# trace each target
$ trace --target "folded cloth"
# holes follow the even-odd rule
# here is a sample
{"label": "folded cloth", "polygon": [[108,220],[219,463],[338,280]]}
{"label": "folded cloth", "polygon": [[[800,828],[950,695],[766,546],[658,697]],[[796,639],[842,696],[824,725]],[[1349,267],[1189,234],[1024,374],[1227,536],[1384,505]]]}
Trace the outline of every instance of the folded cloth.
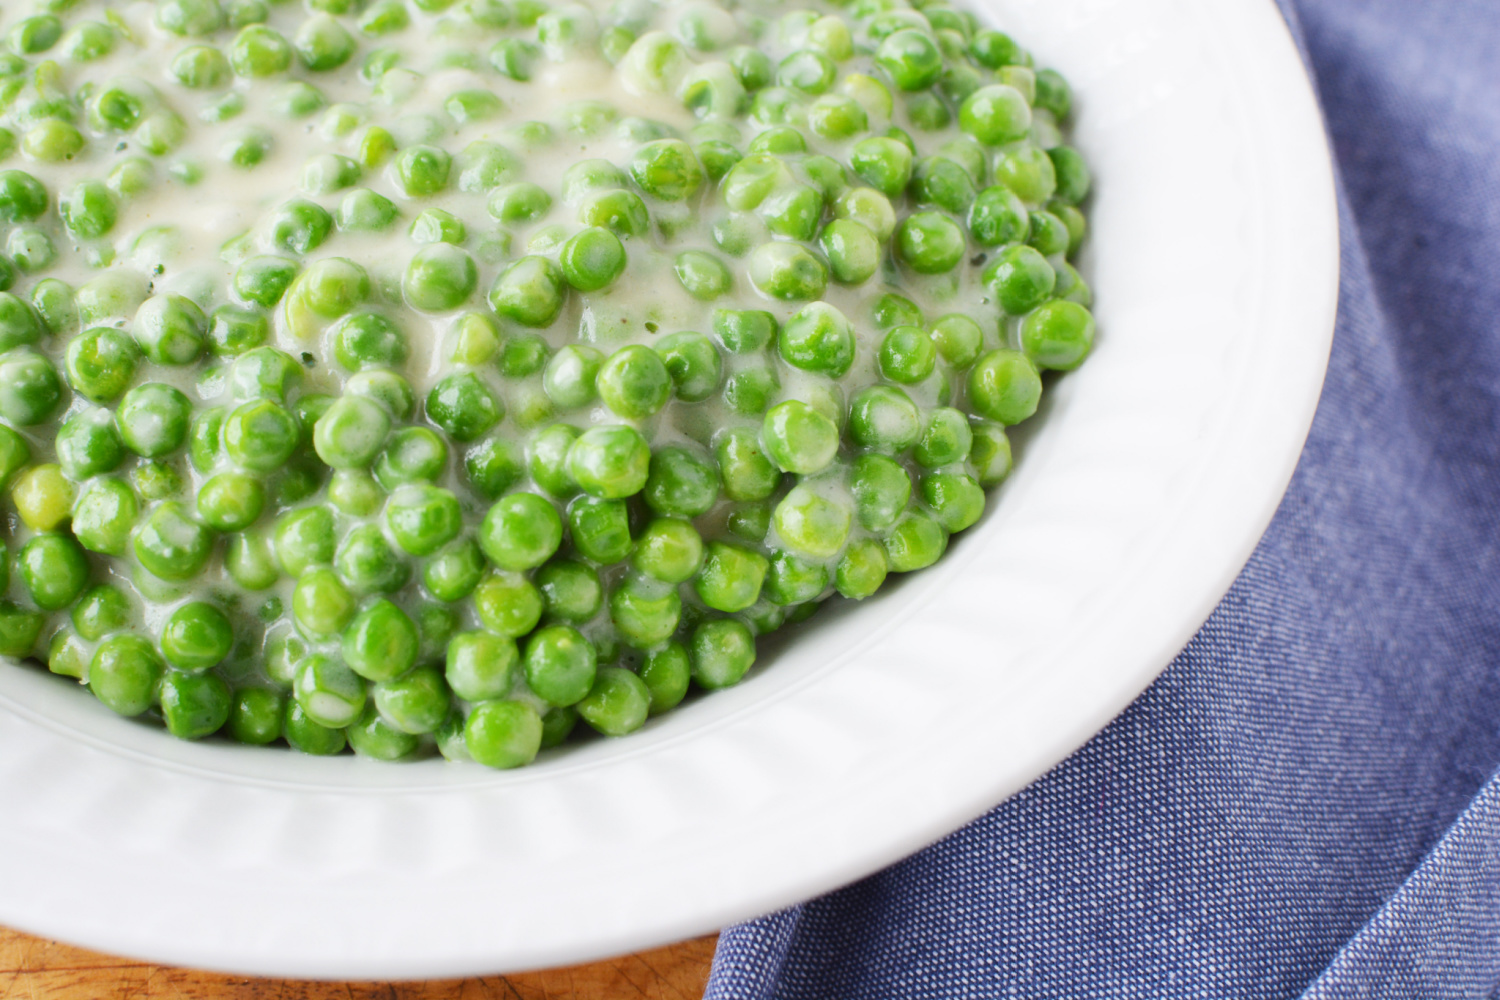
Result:
{"label": "folded cloth", "polygon": [[1500,23],[1496,0],[1288,0],[1283,7],[1320,90],[1339,170],[1343,272],[1338,326],[1322,400],[1297,473],[1270,529],[1221,606],[1153,687],[1082,750],[1009,802],[927,850],[841,891],[723,932],[708,992],[709,1000],[913,998],[1495,998],[1500,974],[1500,527]]}

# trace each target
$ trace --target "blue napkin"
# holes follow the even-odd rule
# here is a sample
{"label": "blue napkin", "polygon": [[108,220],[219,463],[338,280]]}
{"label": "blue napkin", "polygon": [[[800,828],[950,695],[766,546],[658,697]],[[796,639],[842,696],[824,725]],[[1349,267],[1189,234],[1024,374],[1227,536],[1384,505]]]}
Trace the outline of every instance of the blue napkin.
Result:
{"label": "blue napkin", "polygon": [[1091,743],[1014,799],[925,851],[841,891],[723,932],[707,996],[710,1000],[912,998],[1494,998],[1500,975],[1500,569],[1500,8],[1494,0],[1287,0],[1282,6],[1308,60],[1328,119],[1340,180],[1343,271],[1339,320],[1321,404],[1292,486],[1253,558],[1213,616],[1159,680]]}

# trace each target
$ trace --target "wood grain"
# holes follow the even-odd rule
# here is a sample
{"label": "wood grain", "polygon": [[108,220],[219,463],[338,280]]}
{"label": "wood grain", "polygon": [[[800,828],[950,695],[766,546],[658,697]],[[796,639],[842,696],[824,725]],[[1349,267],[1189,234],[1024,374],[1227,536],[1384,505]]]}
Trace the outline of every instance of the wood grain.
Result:
{"label": "wood grain", "polygon": [[229,977],[115,958],[0,928],[0,1000],[287,1000],[631,1000],[699,1000],[704,993],[716,937],[712,936],[589,965],[531,973],[457,980],[404,983],[337,983]]}

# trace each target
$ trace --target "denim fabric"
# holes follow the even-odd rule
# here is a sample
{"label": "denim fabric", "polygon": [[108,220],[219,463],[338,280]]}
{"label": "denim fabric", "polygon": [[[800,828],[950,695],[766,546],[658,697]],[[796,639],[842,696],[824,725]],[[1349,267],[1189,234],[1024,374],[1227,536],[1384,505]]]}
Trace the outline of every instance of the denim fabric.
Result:
{"label": "denim fabric", "polygon": [[1253,558],[1210,620],[1154,686],[1082,750],[1014,799],[925,851],[841,891],[724,932],[708,993],[709,998],[1199,998],[1495,997],[1500,975],[1500,590],[1500,3],[1490,0],[1293,0],[1285,11],[1309,61],[1328,118],[1340,179],[1343,272],[1339,321],[1321,405],[1292,487]]}

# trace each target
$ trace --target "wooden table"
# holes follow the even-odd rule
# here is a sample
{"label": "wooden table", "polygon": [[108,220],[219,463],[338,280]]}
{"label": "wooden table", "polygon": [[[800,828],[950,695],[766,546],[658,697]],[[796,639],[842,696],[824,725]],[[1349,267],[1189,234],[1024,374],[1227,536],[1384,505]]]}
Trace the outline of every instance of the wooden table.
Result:
{"label": "wooden table", "polygon": [[713,936],[595,964],[541,972],[483,978],[413,983],[328,983],[227,977],[110,957],[0,928],[0,1000],[257,1000],[544,1000],[619,1000],[624,997],[651,1000],[699,1000],[703,995],[715,941]]}

